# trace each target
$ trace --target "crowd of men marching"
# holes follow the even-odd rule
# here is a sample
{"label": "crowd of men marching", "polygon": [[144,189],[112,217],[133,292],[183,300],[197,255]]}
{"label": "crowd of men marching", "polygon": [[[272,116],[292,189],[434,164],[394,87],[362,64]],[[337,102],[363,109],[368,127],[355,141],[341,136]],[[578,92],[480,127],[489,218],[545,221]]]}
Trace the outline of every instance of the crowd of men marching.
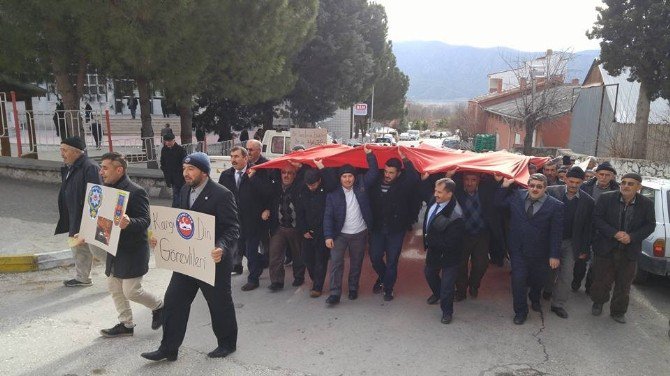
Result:
{"label": "crowd of men marching", "polygon": [[[326,169],[321,160],[314,160],[315,168],[292,162],[278,170],[253,168],[267,161],[261,154],[261,142],[248,139],[245,145],[231,148],[231,168],[221,173],[218,183],[211,180],[209,157],[203,153],[188,154],[167,134],[161,154],[161,165],[167,185],[173,189],[173,206],[215,215],[216,248],[210,251],[217,267],[214,286],[174,271],[163,301],[141,288],[142,276],[148,272],[149,250],[156,240],[148,238],[149,204],[146,192],[126,176],[127,163],[119,153],[105,153],[100,167],[86,156],[84,143],[75,137],[63,140],[61,154],[66,165],[62,172],[63,182],[59,196],[60,219],[56,233],[67,232],[73,238],[76,278],[64,282],[68,287],[89,286],[92,257],[105,258],[108,287],[119,315],[119,325],[100,331],[104,337],[132,336],[134,324],[129,301],[139,302],[153,311],[152,329],[164,328],[159,350],[141,354],[149,360],[175,360],[185,333],[191,303],[199,289],[207,300],[218,345],[209,357],[224,357],[236,350],[237,326],[231,292],[231,274],[244,275],[242,259],[246,256],[247,276],[241,291],[250,292],[260,287],[260,275],[268,268],[271,292],[284,289],[286,258],[291,259],[292,287],[305,284],[305,270],[311,279],[310,296],[315,299],[323,295],[328,274],[327,306],[337,306],[344,291],[349,301],[358,299],[359,284],[366,248],[377,277],[372,290],[386,301],[393,301],[399,261],[405,235],[417,221],[421,225],[426,253],[425,276],[431,294],[426,303],[441,305],[441,323],[448,324],[453,320],[453,302],[476,297],[489,264],[502,265],[507,256],[511,263],[514,324],[524,324],[530,309],[541,312],[541,297],[551,301],[551,311],[563,319],[569,316],[566,308],[570,290],[578,291],[586,274],[585,286],[593,302],[592,315],[600,315],[611,294],[610,316],[623,324],[642,240],[652,232],[655,226],[653,202],[638,193],[643,178],[633,173],[624,174],[618,185],[615,170],[607,161],[597,166],[593,177],[587,180],[585,171],[565,159],[563,167],[552,161],[544,166],[541,174],[532,170],[526,189],[501,176],[467,172],[420,175],[403,153],[379,166],[374,152],[364,145],[368,169],[361,171],[349,165]],[[102,254],[78,235],[87,182],[103,184],[131,192],[127,210],[120,224],[122,230],[116,256]],[[345,257],[350,257],[347,284],[343,283]],[[426,208],[421,221],[417,218],[425,201]]]}

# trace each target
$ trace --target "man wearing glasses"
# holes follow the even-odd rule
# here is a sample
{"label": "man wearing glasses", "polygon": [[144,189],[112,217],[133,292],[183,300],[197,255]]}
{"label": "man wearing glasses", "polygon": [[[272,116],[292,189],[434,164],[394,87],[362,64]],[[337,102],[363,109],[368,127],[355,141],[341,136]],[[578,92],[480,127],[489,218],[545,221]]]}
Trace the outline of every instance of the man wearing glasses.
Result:
{"label": "man wearing glasses", "polygon": [[527,298],[531,299],[531,307],[534,311],[541,312],[540,293],[550,271],[548,267],[555,269],[559,267],[561,255],[561,243],[563,235],[563,226],[564,204],[560,201],[546,194],[547,184],[547,177],[537,173],[531,175],[528,182],[528,190],[522,189],[511,191],[507,190],[514,181],[496,174],[496,180],[503,181],[501,186],[496,193],[496,202],[510,210],[510,230],[508,241],[512,273],[513,304],[515,313],[514,324],[521,325],[527,320],[528,308]]}
{"label": "man wearing glasses", "polygon": [[625,314],[628,308],[630,288],[636,272],[637,258],[641,250],[641,242],[654,231],[656,221],[653,201],[638,193],[641,187],[642,177],[636,173],[626,173],[622,178],[619,191],[603,193],[597,201],[594,211],[594,223],[596,231],[593,246],[595,255],[592,268],[595,276],[591,287],[592,315],[599,316],[602,312],[603,304],[610,299],[610,292],[614,283],[610,306],[610,316],[616,321],[622,324],[626,322]]}

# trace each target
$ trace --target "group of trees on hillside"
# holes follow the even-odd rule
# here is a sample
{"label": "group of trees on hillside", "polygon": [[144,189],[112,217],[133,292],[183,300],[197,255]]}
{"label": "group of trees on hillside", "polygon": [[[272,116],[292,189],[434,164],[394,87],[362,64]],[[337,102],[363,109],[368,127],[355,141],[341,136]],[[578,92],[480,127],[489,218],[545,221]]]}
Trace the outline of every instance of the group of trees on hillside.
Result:
{"label": "group of trees on hillside", "polygon": [[84,2],[73,0],[47,2],[36,0],[0,0],[0,44],[4,47],[0,59],[0,72],[25,81],[55,81],[66,110],[79,110],[86,74],[92,70],[113,77],[134,79],[139,93],[143,137],[153,137],[149,107],[151,88],[164,90],[170,103],[176,103],[181,117],[182,143],[190,143],[194,104],[197,123],[228,137],[231,125],[238,128],[258,124],[270,126],[278,104],[297,125],[309,125],[332,115],[337,108],[368,99],[376,85],[376,106],[384,105],[376,119],[390,119],[401,115],[409,79],[397,68],[387,33],[387,19],[383,6],[369,3],[365,0],[294,0],[286,1],[206,0],[196,1],[167,0]]}

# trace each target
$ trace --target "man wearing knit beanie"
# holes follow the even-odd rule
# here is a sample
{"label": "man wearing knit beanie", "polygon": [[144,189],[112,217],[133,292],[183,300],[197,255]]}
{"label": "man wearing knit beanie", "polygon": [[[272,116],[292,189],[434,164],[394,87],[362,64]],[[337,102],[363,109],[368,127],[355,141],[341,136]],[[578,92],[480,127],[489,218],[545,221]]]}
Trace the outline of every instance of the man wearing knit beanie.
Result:
{"label": "man wearing knit beanie", "polygon": [[[187,275],[175,272],[172,276],[164,298],[163,319],[163,336],[159,350],[140,354],[144,358],[155,361],[166,359],[170,361],[175,361],[185,335],[190,308],[198,290],[201,290],[208,304],[212,322],[212,329],[217,339],[217,348],[207,354],[209,358],[225,357],[236,350],[237,334],[238,330],[231,290],[232,252],[239,236],[239,226],[236,202],[232,191],[209,179],[210,165],[209,157],[205,153],[197,152],[189,155],[183,160],[183,172],[185,184],[180,193],[180,208],[212,215],[215,219],[215,228],[205,229],[214,234],[214,249],[210,252],[215,264],[215,282],[214,286]],[[151,242],[153,247],[156,243],[155,238]]]}
{"label": "man wearing knit beanie", "polygon": [[551,186],[547,188],[547,193],[564,203],[563,230],[561,249],[561,258],[559,270],[550,273],[552,289],[551,311],[561,318],[567,318],[568,314],[565,308],[569,294],[575,260],[579,259],[588,260],[592,225],[592,216],[594,205],[594,201],[587,193],[580,189],[585,175],[583,170],[575,165],[567,171],[565,179],[565,186]]}
{"label": "man wearing knit beanie", "polygon": [[[60,146],[60,153],[65,165],[61,170],[62,183],[58,197],[59,219],[55,232],[57,234],[68,232],[70,239],[79,232],[84,201],[88,183],[101,184],[98,165],[89,159],[85,152],[86,146],[83,140],[77,137],[64,138]],[[97,259],[104,261],[107,253],[100,249],[86,244],[76,244],[73,240],[71,248],[75,264],[75,278],[63,282],[66,287],[79,287],[92,285],[90,275],[94,253]]]}

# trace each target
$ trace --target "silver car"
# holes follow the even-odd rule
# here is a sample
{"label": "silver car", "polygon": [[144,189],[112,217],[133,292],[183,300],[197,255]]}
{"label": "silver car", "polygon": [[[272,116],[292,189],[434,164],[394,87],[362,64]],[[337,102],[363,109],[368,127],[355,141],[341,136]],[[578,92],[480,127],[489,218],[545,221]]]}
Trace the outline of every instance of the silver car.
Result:
{"label": "silver car", "polygon": [[642,242],[642,250],[638,258],[637,273],[634,283],[644,283],[651,274],[665,276],[670,275],[670,252],[666,247],[670,222],[670,208],[668,204],[670,200],[670,180],[650,177],[644,177],[640,193],[655,202],[656,227],[653,233]]}

